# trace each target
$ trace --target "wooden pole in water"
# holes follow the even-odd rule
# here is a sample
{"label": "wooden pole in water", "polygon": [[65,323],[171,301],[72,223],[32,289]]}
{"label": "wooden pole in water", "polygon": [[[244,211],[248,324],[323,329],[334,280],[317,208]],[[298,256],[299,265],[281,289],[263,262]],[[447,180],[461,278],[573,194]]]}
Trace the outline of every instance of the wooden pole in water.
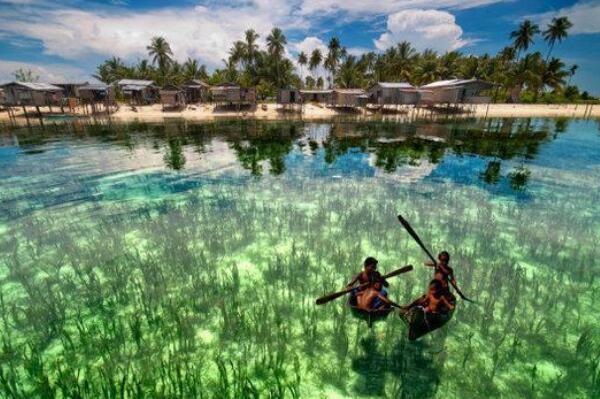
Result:
{"label": "wooden pole in water", "polygon": [[30,126],[30,123],[28,115],[26,109],[25,105],[22,105],[24,115],[26,119],[27,125]]}

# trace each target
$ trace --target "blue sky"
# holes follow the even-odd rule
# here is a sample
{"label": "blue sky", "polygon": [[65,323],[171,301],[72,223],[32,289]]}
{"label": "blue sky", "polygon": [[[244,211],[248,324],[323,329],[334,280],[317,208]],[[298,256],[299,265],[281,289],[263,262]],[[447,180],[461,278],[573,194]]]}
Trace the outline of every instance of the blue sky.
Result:
{"label": "blue sky", "polygon": [[[509,34],[523,18],[529,18],[544,26],[554,15],[568,16],[574,24],[570,37],[553,51],[569,65],[576,64],[580,67],[572,82],[596,95],[600,94],[600,0],[515,1],[511,0],[250,0],[243,1],[219,0],[138,1],[134,0],[91,1],[62,0],[0,0],[0,81],[11,81],[13,71],[20,67],[31,68],[46,81],[89,80],[99,62],[115,54],[130,63],[146,57],[146,47],[152,36],[163,35],[170,42],[177,59],[195,58],[212,69],[221,65],[233,40],[241,39],[245,29],[254,28],[264,40],[271,27],[280,26],[288,38],[287,52],[292,55],[324,46],[333,35],[338,36],[351,53],[359,54],[365,51],[382,51],[400,41],[409,39],[418,49],[431,48],[441,52],[455,49],[468,54],[494,53],[509,43]],[[545,53],[546,45],[539,36],[534,47]]]}

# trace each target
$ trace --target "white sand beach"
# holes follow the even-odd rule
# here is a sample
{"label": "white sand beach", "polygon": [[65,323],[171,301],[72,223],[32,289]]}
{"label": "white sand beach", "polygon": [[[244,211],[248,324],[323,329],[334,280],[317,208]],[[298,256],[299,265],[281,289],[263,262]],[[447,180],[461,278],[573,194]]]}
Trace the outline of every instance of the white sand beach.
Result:
{"label": "white sand beach", "polygon": [[[298,118],[305,120],[319,120],[345,116],[379,117],[383,115],[388,118],[406,116],[412,119],[422,117],[429,117],[436,114],[443,115],[449,115],[443,111],[438,113],[428,109],[420,109],[406,108],[398,110],[389,110],[383,113],[363,109],[351,110],[339,110],[318,104],[305,104],[300,112],[299,105],[294,109],[285,109],[280,105],[272,103],[260,103],[253,107],[238,110],[234,107],[217,107],[213,104],[188,105],[183,111],[163,111],[161,104],[132,107],[125,105],[121,105],[118,111],[111,114],[112,119],[120,121],[129,121],[136,120],[157,122],[170,118],[182,118],[188,120],[212,120],[220,118],[252,118],[272,120]],[[465,106],[463,113],[452,113],[452,117],[558,117],[581,118],[600,118],[600,105],[570,104],[482,104]],[[13,108],[17,123],[26,121],[23,115],[22,109]],[[8,122],[9,118],[8,112],[0,112],[0,121]],[[38,119],[35,110],[32,106],[28,111],[32,120]],[[69,115],[85,116],[84,111],[80,110]],[[42,108],[42,113],[47,114],[50,110]],[[54,106],[53,111],[58,111]]]}

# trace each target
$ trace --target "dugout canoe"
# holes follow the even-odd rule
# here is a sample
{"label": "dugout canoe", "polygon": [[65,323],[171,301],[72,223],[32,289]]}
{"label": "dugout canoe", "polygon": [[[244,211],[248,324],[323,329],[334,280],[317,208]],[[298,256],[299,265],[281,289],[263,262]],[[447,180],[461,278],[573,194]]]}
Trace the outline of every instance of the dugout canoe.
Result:
{"label": "dugout canoe", "polygon": [[413,341],[431,332],[444,326],[453,317],[454,309],[446,313],[430,313],[426,312],[420,307],[414,307],[407,311],[400,311],[399,314],[402,319],[409,325],[409,340]]}

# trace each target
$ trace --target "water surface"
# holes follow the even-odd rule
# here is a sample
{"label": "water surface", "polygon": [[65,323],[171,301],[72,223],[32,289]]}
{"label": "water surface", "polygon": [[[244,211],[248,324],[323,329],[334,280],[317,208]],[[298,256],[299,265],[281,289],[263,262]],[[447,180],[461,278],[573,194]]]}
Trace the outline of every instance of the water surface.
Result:
{"label": "water surface", "polygon": [[[560,119],[494,119],[413,123],[341,121],[327,123],[228,121],[194,124],[176,120],[163,124],[50,124],[43,128],[5,128],[0,141],[0,397],[173,397],[234,398],[254,397],[521,398],[579,398],[600,396],[600,322],[597,311],[600,223],[600,139],[597,122]],[[461,302],[448,325],[416,342],[408,342],[406,326],[395,314],[371,328],[348,312],[342,299],[318,308],[313,302],[319,295],[343,287],[368,255],[378,257],[382,272],[412,263],[416,270],[391,280],[390,298],[405,304],[424,292],[432,271],[422,266],[425,257],[395,219],[401,212],[434,251],[449,250],[461,290],[478,301],[477,305]]]}

